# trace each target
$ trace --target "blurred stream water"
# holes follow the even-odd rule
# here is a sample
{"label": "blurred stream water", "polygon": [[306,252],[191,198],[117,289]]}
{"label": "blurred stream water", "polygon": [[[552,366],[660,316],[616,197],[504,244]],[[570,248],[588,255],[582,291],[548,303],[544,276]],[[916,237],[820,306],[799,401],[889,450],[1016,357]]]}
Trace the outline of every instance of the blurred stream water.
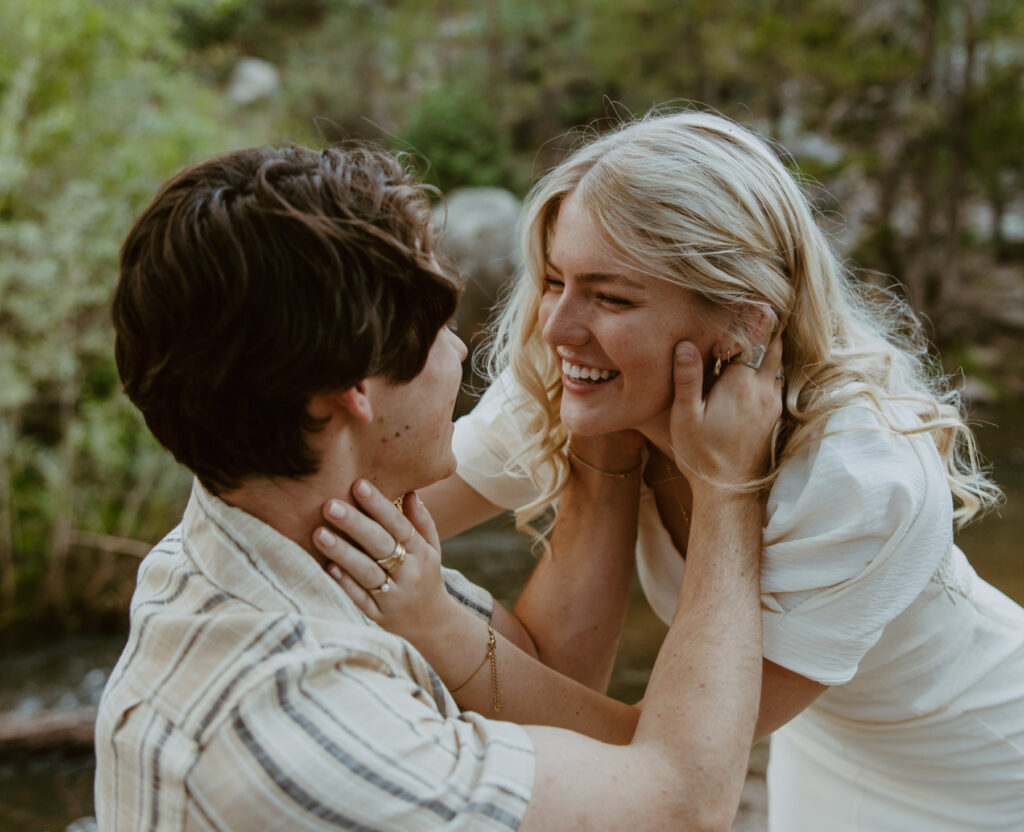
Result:
{"label": "blurred stream water", "polygon": [[[1001,511],[966,529],[957,540],[979,573],[1020,603],[1024,603],[1024,559],[1020,550],[1024,534],[1024,402],[988,412],[978,426],[980,444],[1008,498]],[[13,712],[27,717],[45,711],[65,711],[94,706],[125,639],[120,636],[73,638],[28,652],[0,655],[0,713]],[[0,760],[0,832],[61,831],[74,819],[92,814],[92,783],[94,767],[91,755],[35,757],[30,760]],[[535,563],[527,540],[516,533],[509,518],[500,518],[445,543],[445,562],[494,592],[500,601],[512,602]],[[651,612],[635,584],[610,694],[629,703],[640,698],[666,628]]]}

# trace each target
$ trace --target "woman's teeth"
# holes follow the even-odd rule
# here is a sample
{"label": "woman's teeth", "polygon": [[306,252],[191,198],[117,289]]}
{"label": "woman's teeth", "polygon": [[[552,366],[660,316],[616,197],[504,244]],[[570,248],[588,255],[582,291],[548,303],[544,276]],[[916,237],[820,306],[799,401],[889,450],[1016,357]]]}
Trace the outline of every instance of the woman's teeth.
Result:
{"label": "woman's teeth", "polygon": [[572,364],[563,360],[562,365],[562,369],[563,373],[574,379],[583,381],[600,382],[606,381],[620,374],[615,370],[601,369]]}

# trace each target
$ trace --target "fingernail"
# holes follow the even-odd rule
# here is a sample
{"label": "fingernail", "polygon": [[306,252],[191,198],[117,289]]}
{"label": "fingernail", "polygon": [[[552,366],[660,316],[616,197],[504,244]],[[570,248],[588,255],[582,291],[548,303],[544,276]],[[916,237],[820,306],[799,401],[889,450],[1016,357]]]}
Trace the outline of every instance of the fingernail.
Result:
{"label": "fingernail", "polygon": [[371,486],[366,480],[360,480],[355,487],[355,493],[360,496],[367,497],[371,495]]}
{"label": "fingernail", "polygon": [[688,363],[694,360],[696,356],[696,351],[693,345],[687,342],[677,344],[675,352],[675,357],[678,362],[684,363]]}
{"label": "fingernail", "polygon": [[344,518],[346,514],[346,509],[344,504],[337,500],[332,500],[328,502],[327,509],[327,514],[334,519],[340,520]]}
{"label": "fingernail", "polygon": [[341,571],[339,567],[334,564],[330,564],[327,568],[328,573],[337,581],[341,581]]}
{"label": "fingernail", "polygon": [[328,546],[333,546],[336,541],[336,537],[325,528],[320,527],[316,533],[317,540],[321,545]]}

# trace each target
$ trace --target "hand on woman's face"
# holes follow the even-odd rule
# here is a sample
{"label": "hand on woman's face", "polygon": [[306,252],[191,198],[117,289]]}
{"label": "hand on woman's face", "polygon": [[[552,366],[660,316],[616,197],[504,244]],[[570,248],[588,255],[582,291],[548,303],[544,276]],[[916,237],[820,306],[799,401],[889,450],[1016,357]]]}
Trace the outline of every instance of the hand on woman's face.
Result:
{"label": "hand on woman's face", "polygon": [[739,359],[728,366],[706,397],[702,395],[703,375],[692,345],[679,345],[675,367],[675,396],[671,412],[671,444],[676,464],[684,473],[693,472],[699,476],[687,476],[692,489],[729,482],[741,483],[765,473],[775,426],[782,412],[783,386],[781,378],[782,345],[779,338],[768,347],[760,368],[754,369]]}
{"label": "hand on woman's face", "polygon": [[685,340],[694,343],[707,366],[716,334],[704,326],[690,294],[681,287],[622,266],[607,253],[606,237],[572,194],[560,208],[548,257],[548,275],[539,313],[543,336],[561,361],[563,392],[561,410],[562,422],[577,435],[599,435],[632,428],[649,435],[667,430],[668,415],[673,399],[673,353],[676,343]]}

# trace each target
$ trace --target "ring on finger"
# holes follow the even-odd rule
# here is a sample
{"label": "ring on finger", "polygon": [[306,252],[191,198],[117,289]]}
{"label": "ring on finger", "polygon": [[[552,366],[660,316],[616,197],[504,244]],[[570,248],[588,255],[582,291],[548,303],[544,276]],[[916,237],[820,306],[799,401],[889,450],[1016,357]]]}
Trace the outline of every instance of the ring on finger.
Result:
{"label": "ring on finger", "polygon": [[408,552],[402,542],[396,540],[394,548],[389,555],[377,561],[378,566],[385,570],[389,575],[397,574],[405,560]]}
{"label": "ring on finger", "polygon": [[775,375],[775,378],[780,381],[784,382],[785,378],[784,374],[781,368],[779,369],[778,369]]}
{"label": "ring on finger", "polygon": [[382,584],[377,587],[371,588],[368,591],[373,595],[386,593],[390,590],[391,584],[390,575],[388,575]]}
{"label": "ring on finger", "polygon": [[761,367],[767,350],[766,346],[761,344],[755,344],[749,348],[749,360],[745,362],[745,366],[757,370]]}

